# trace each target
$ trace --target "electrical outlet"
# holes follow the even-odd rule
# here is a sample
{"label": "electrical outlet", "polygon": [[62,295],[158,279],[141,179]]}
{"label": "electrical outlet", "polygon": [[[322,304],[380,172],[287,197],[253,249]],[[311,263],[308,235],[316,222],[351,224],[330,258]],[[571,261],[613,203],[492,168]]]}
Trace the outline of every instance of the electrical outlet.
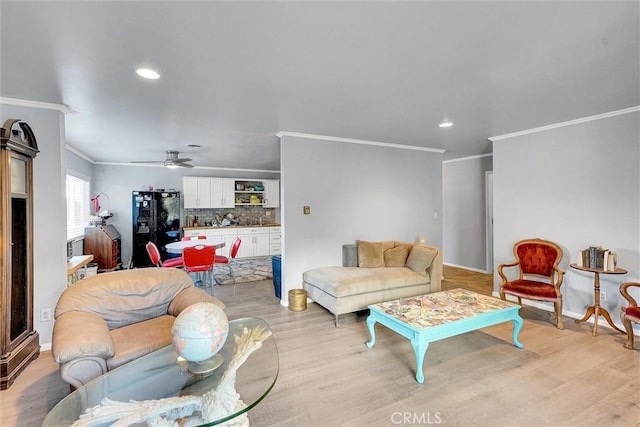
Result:
{"label": "electrical outlet", "polygon": [[600,293],[600,299],[601,301],[605,301],[607,300],[607,296],[606,292],[602,291]]}
{"label": "electrical outlet", "polygon": [[40,316],[41,323],[42,322],[48,322],[52,320],[52,310],[49,308],[45,309],[41,309]]}

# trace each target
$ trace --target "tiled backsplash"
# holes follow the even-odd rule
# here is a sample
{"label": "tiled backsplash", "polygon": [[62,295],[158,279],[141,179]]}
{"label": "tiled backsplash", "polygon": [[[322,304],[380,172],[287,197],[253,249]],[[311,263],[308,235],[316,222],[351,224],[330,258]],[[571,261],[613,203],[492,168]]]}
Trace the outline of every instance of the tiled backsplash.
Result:
{"label": "tiled backsplash", "polygon": [[204,226],[209,224],[213,224],[216,220],[217,213],[223,218],[230,213],[239,221],[239,225],[259,225],[261,217],[264,224],[279,222],[275,215],[276,208],[265,208],[261,206],[238,206],[234,208],[206,209],[184,209],[183,227],[189,227],[193,226],[193,221],[197,216],[198,226]]}

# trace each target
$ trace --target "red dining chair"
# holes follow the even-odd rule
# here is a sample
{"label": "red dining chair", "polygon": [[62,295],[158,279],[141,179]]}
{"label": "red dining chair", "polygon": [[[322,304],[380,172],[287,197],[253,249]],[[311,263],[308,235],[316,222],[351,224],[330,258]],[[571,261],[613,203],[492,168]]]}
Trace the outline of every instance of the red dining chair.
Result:
{"label": "red dining chair", "polygon": [[209,277],[208,285],[212,283],[210,279],[215,261],[215,247],[200,244],[198,245],[185,247],[183,251],[184,269],[186,273],[196,273],[197,278],[196,283],[203,283],[201,273],[207,273]]}
{"label": "red dining chair", "polygon": [[149,241],[146,245],[146,249],[148,253],[152,263],[158,267],[169,268],[183,267],[183,257],[170,258],[163,261],[161,260],[160,253],[157,247],[153,242]]}
{"label": "red dining chair", "polygon": [[229,273],[232,279],[234,284],[237,283],[233,273],[233,270],[230,265],[230,261],[236,258],[241,243],[241,239],[237,236],[232,243],[229,252],[229,256],[217,255],[215,257],[215,264],[225,264],[229,270]]}

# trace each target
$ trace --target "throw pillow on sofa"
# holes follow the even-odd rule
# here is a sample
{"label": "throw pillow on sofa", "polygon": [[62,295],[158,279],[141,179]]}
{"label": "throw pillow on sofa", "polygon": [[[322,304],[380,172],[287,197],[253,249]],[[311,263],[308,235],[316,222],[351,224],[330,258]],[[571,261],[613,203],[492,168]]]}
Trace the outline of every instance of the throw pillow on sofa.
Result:
{"label": "throw pillow on sofa", "polygon": [[406,266],[412,270],[424,276],[427,276],[426,270],[431,264],[433,260],[437,254],[437,250],[429,248],[423,245],[419,244],[415,244],[411,250],[408,257],[406,262]]}
{"label": "throw pillow on sofa", "polygon": [[385,266],[384,257],[384,251],[382,242],[370,242],[357,240],[358,260],[358,266],[361,267],[372,268],[383,267]]}
{"label": "throw pillow on sofa", "polygon": [[410,250],[410,246],[402,244],[392,248],[388,249],[384,251],[384,267],[404,267],[406,263]]}

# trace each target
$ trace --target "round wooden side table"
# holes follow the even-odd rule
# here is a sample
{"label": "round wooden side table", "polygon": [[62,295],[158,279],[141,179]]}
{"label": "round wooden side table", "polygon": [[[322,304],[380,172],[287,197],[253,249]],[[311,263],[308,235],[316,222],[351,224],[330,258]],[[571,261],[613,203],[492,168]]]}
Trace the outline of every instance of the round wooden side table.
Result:
{"label": "round wooden side table", "polygon": [[598,320],[599,316],[603,316],[612,328],[624,334],[626,332],[618,328],[613,322],[607,310],[600,306],[600,274],[625,274],[628,272],[621,268],[617,268],[614,270],[609,270],[597,269],[579,266],[576,264],[570,264],[570,267],[577,270],[594,273],[594,305],[589,307],[588,308],[583,318],[574,321],[577,323],[586,322],[593,314],[594,318],[593,336],[597,336]]}

